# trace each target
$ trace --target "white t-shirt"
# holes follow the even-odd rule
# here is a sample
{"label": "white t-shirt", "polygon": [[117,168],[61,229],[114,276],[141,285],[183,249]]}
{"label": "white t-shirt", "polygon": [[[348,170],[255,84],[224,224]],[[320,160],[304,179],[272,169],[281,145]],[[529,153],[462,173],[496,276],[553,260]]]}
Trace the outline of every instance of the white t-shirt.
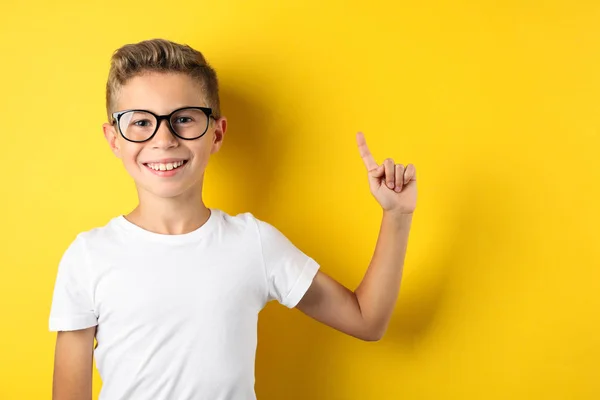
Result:
{"label": "white t-shirt", "polygon": [[64,253],[58,268],[49,320],[49,331],[77,330],[97,325],[95,359],[103,384],[100,396],[101,400],[197,400],[254,399],[254,369],[257,340],[257,315],[269,300],[276,300],[290,308],[295,307],[307,290],[319,268],[319,264],[296,247],[276,228],[248,213],[231,216],[219,209],[210,208],[211,214],[206,223],[193,232],[179,235],[158,234],[143,229],[120,216],[114,218],[105,226],[80,233]]}

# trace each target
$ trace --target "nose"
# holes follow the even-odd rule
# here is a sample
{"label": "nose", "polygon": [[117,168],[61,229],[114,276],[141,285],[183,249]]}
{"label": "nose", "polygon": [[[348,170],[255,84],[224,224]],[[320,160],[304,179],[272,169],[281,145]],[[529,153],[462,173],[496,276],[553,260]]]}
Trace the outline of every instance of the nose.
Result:
{"label": "nose", "polygon": [[157,132],[151,140],[151,144],[153,148],[167,149],[168,148],[177,147],[179,143],[177,137],[170,131],[167,120],[160,120]]}

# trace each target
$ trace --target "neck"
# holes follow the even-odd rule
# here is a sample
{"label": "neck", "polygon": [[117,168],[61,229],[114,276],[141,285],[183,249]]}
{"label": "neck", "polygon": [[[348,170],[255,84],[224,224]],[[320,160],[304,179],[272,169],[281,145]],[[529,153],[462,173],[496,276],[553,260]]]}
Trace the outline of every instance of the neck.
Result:
{"label": "neck", "polygon": [[153,232],[163,234],[183,234],[191,232],[197,229],[207,221],[210,215],[210,211],[202,201],[202,190],[196,191],[190,190],[189,193],[184,193],[176,197],[166,198],[162,198],[149,193],[144,193],[138,188],[139,205],[126,216],[126,219],[144,229]]}

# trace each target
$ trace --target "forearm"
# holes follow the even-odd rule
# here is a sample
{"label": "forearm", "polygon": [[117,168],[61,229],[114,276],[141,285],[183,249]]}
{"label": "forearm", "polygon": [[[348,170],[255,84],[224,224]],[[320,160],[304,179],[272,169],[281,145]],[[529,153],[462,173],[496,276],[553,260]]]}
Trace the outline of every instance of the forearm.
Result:
{"label": "forearm", "polygon": [[379,235],[372,259],[362,281],[355,291],[363,320],[375,337],[380,338],[386,330],[398,297],[413,214],[395,214],[384,211]]}

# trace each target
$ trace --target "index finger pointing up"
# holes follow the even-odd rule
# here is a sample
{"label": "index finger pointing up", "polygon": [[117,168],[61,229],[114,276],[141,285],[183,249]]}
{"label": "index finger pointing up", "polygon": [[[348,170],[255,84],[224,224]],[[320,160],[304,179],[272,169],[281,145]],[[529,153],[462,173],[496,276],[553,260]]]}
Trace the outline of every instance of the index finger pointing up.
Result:
{"label": "index finger pointing up", "polygon": [[356,136],[357,143],[361,158],[362,158],[368,171],[375,169],[379,166],[378,165],[371,153],[367,145],[366,141],[362,132],[358,132]]}

